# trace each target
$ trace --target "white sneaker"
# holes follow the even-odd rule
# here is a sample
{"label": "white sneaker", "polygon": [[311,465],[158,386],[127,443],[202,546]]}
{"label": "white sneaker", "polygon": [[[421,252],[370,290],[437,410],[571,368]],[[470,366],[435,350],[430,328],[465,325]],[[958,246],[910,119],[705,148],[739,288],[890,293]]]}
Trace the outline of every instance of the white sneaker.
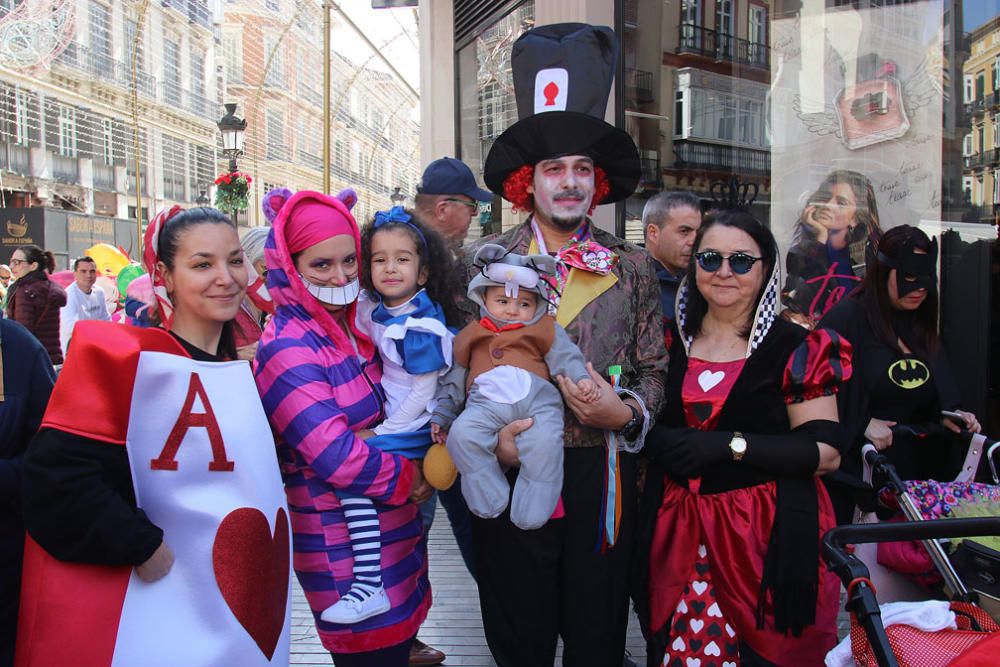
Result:
{"label": "white sneaker", "polygon": [[356,623],[389,610],[391,605],[383,587],[380,587],[360,602],[353,597],[343,597],[334,604],[322,612],[321,619],[325,622],[341,624],[351,624]]}

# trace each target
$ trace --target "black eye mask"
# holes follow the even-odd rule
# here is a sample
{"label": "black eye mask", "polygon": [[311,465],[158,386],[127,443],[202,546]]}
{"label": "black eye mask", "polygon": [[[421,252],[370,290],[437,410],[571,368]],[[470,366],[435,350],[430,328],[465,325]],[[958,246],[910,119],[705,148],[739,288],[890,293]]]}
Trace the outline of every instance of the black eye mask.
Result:
{"label": "black eye mask", "polygon": [[929,292],[935,291],[937,286],[937,275],[936,271],[938,251],[937,239],[932,240],[929,250],[926,254],[915,253],[915,240],[911,234],[903,243],[895,260],[879,252],[877,256],[880,263],[896,270],[897,291],[900,298],[904,297],[910,293],[919,289],[925,289]]}

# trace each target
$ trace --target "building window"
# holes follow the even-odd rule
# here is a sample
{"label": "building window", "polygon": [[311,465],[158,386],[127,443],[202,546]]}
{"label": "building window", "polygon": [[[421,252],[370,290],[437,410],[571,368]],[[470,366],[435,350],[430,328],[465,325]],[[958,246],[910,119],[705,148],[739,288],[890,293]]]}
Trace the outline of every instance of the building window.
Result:
{"label": "building window", "polygon": [[750,62],[765,65],[767,61],[767,8],[751,4],[749,8],[748,37],[748,55]]}
{"label": "building window", "polygon": [[60,106],[59,111],[58,129],[59,133],[59,154],[66,157],[76,157],[77,147],[76,111],[72,107]]}
{"label": "building window", "polygon": [[702,31],[701,22],[702,8],[701,6],[702,0],[682,0],[681,9],[681,38],[682,46],[688,48],[700,48],[702,40]]}
{"label": "building window", "polygon": [[138,45],[135,44],[137,35],[138,25],[137,21],[127,18],[125,21],[125,61],[129,68],[131,68],[133,50],[135,50],[136,66],[139,72],[143,72],[145,67],[144,56],[144,47],[140,37]]}
{"label": "building window", "polygon": [[164,135],[162,142],[162,158],[164,193],[164,198],[175,201],[185,201],[185,183],[187,171],[187,144],[182,140]]}
{"label": "building window", "polygon": [[181,101],[180,60],[180,51],[178,43],[172,40],[166,39],[163,44],[164,58],[164,74],[165,98],[167,103],[176,105],[180,105]]}
{"label": "building window", "polygon": [[972,202],[973,177],[967,176],[963,178],[963,190],[965,201]]}
{"label": "building window", "polygon": [[205,53],[203,49],[192,47],[190,57],[191,87],[192,92],[200,96],[204,96],[205,84]]}
{"label": "building window", "polygon": [[983,100],[985,97],[985,72],[981,72],[976,76],[975,83],[975,100]]}
{"label": "building window", "polygon": [[685,95],[682,89],[675,90],[674,120],[674,137],[681,137],[685,135],[684,116],[685,105],[684,100]]}
{"label": "building window", "polygon": [[993,147],[995,148],[1000,147],[1000,114],[994,114],[993,119],[993,126],[992,130],[993,136]]}
{"label": "building window", "polygon": [[88,18],[90,37],[90,47],[93,58],[92,65],[99,75],[110,76],[113,72],[112,54],[111,19],[109,8],[98,2],[92,1],[89,7]]}
{"label": "building window", "polygon": [[993,203],[996,204],[1000,203],[1000,169],[993,169]]}
{"label": "building window", "polygon": [[347,169],[347,154],[344,142],[338,139],[335,143],[334,160],[335,166],[336,166],[342,169]]}
{"label": "building window", "polygon": [[963,156],[969,156],[973,155],[974,151],[973,142],[973,137],[971,133],[965,135],[963,143]]}
{"label": "building window", "polygon": [[718,48],[722,56],[732,57],[733,53],[733,42],[735,33],[734,29],[733,0],[716,0],[716,30],[718,34]]}
{"label": "building window", "polygon": [[974,87],[973,89],[974,81],[972,75],[964,75],[964,96],[963,98],[965,103],[970,103],[974,101]]}
{"label": "building window", "polygon": [[986,146],[984,138],[985,132],[985,124],[980,124],[977,129],[977,142],[976,147],[979,152],[983,152]]}
{"label": "building window", "polygon": [[229,83],[239,83],[243,81],[243,61],[242,34],[238,33],[229,32],[223,34],[222,41],[222,48],[226,71],[226,78]]}
{"label": "building window", "polygon": [[17,88],[14,97],[15,105],[14,142],[19,145],[23,146],[27,146],[29,142],[29,97],[27,91]]}
{"label": "building window", "polygon": [[278,40],[273,37],[265,37],[264,42],[264,62],[267,63],[267,59],[270,58],[270,65],[265,74],[265,81],[266,85],[280,88],[287,88],[284,76],[283,54],[280,48],[278,48]]}
{"label": "building window", "polygon": [[112,119],[102,119],[101,123],[100,156],[106,166],[114,164],[114,125]]}
{"label": "building window", "polygon": [[267,125],[267,159],[274,160],[287,160],[287,145],[284,138],[284,119],[281,111],[272,110],[268,110],[266,123]]}

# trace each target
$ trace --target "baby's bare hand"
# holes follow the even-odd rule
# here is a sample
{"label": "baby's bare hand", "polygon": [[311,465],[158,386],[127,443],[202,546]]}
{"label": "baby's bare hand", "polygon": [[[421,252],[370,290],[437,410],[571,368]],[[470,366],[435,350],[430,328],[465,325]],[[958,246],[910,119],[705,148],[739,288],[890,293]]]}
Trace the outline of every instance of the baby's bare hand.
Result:
{"label": "baby's bare hand", "polygon": [[600,397],[600,389],[591,379],[581,379],[576,385],[579,395],[583,400],[589,403],[596,402]]}

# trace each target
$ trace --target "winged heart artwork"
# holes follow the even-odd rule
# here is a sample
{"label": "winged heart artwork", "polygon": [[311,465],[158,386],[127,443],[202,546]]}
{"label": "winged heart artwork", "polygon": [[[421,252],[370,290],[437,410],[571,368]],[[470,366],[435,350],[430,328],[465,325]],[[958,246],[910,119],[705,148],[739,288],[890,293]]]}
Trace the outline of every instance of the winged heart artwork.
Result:
{"label": "winged heart artwork", "polygon": [[939,58],[925,57],[906,79],[900,80],[897,64],[892,60],[882,60],[876,53],[869,53],[858,60],[856,83],[846,85],[836,94],[832,103],[827,103],[821,113],[804,112],[801,95],[794,95],[793,111],[809,132],[819,136],[836,135],[848,149],[854,150],[903,137],[911,127],[910,114],[943,97],[941,62]]}

